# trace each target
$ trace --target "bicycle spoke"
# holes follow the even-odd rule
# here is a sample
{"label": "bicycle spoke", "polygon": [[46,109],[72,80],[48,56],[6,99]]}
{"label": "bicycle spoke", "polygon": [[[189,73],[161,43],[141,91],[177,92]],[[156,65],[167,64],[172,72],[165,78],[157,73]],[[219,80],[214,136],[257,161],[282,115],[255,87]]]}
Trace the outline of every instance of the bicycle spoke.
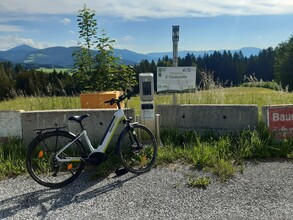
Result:
{"label": "bicycle spoke", "polygon": [[123,165],[131,172],[139,174],[148,171],[154,165],[156,157],[157,151],[157,147],[155,139],[153,135],[149,129],[142,125],[134,125],[134,130],[124,130],[120,139],[119,145],[119,155],[121,159]]}
{"label": "bicycle spoke", "polygon": [[[56,188],[63,186],[74,180],[81,172],[83,170],[84,162],[82,161],[78,161],[73,163],[65,162],[58,161],[56,157],[56,153],[74,139],[69,133],[63,132],[49,132],[42,135],[40,139],[36,142],[32,143],[29,147],[27,157],[27,167],[30,174],[37,182],[45,186]],[[73,142],[70,146],[63,151],[59,156],[60,159],[65,159],[68,157],[81,157],[84,153],[84,149],[82,145],[78,142]]]}

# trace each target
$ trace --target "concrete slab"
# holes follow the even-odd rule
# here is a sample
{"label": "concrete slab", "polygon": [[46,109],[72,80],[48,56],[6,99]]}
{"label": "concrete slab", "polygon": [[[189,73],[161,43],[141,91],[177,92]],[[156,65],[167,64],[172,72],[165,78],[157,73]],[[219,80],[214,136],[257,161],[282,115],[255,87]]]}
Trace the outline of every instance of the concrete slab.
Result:
{"label": "concrete slab", "polygon": [[253,129],[257,127],[258,123],[258,109],[257,105],[157,105],[156,108],[156,113],[160,114],[160,128],[169,128],[192,129],[198,131],[207,131],[205,130],[213,131],[218,133],[222,133],[238,131],[246,129]]}
{"label": "concrete slab", "polygon": [[21,139],[22,138],[21,119],[21,115],[22,111],[0,111],[0,138],[3,138],[12,137]]}

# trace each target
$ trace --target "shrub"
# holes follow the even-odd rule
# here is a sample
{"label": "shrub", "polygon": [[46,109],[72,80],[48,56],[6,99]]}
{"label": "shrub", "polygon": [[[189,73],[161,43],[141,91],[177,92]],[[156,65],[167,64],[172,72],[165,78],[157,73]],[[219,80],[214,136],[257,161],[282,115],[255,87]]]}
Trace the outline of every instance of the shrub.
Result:
{"label": "shrub", "polygon": [[274,81],[263,81],[262,79],[258,80],[254,75],[249,75],[251,76],[244,76],[244,80],[247,81],[240,85],[244,87],[256,87],[265,88],[278,91],[282,91],[282,86],[273,80]]}

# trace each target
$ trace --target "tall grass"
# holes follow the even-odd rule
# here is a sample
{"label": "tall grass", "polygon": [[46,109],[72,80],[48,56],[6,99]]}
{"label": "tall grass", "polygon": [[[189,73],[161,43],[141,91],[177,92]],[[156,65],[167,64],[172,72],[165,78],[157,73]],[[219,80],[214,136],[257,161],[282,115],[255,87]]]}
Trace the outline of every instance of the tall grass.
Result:
{"label": "tall grass", "polygon": [[[255,104],[261,107],[265,105],[284,104],[293,103],[293,93],[291,93],[280,91],[276,91],[269,89],[252,87],[254,88],[246,87],[232,87],[230,88],[222,88],[211,90],[206,90],[200,91],[193,93],[181,93],[176,94],[177,104]],[[172,95],[156,95],[156,104],[172,104]]]}
{"label": "tall grass", "polygon": [[257,130],[244,130],[237,134],[227,134],[223,136],[218,136],[211,134],[200,134],[194,131],[188,131],[180,132],[176,129],[163,130],[161,136],[164,147],[160,148],[158,156],[158,163],[170,163],[176,161],[183,161],[188,163],[192,163],[195,168],[204,170],[215,174],[219,177],[220,181],[225,181],[235,174],[239,166],[241,166],[246,159],[269,158],[292,158],[293,154],[293,140],[285,140],[284,142],[276,141],[273,135],[266,126],[260,123]]}
{"label": "tall grass", "polygon": [[[265,105],[272,105],[293,103],[293,93],[272,90],[264,88],[248,87],[233,87],[229,88],[221,88],[210,90],[199,91],[192,93],[179,93],[175,94],[177,100],[176,104],[256,104],[260,108]],[[0,102],[0,110],[17,110],[19,109],[28,111],[33,110],[63,109],[76,109],[80,108],[80,101],[79,97],[19,97],[15,99]],[[155,105],[162,104],[173,104],[173,95],[169,94],[159,94],[155,96]],[[127,104],[127,107],[131,108],[135,108],[139,114],[140,106],[139,96],[130,99]]]}
{"label": "tall grass", "polygon": [[[199,91],[192,93],[176,93],[176,104],[254,104],[258,106],[259,112],[259,116],[261,116],[261,110],[263,106],[270,105],[284,104],[293,103],[293,93],[286,92],[282,91],[277,91],[265,88],[249,87],[233,87],[229,88],[221,88],[210,90],[205,90]],[[173,99],[171,94],[164,94],[155,96],[155,104],[173,104]]]}
{"label": "tall grass", "polygon": [[2,141],[0,143],[0,179],[2,179],[5,177],[11,177],[25,172],[25,149],[22,145],[21,140],[14,139],[10,138],[6,139],[8,140]]}
{"label": "tall grass", "polygon": [[19,97],[15,99],[11,100],[5,101],[0,102],[0,110],[23,110],[28,111],[39,110],[43,110],[64,109],[76,109],[80,108],[80,101],[79,97],[58,97],[54,96],[52,97]]}

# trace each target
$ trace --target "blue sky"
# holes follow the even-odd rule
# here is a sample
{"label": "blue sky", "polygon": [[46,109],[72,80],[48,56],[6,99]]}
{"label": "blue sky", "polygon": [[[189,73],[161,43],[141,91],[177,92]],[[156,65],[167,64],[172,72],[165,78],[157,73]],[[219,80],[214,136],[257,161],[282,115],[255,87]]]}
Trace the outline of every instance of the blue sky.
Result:
{"label": "blue sky", "polygon": [[84,2],[88,8],[95,10],[99,29],[105,29],[108,36],[115,41],[114,48],[127,49],[142,53],[172,51],[172,25],[180,25],[180,33],[179,50],[205,50],[238,49],[244,47],[257,47],[262,48],[275,47],[280,43],[289,39],[293,32],[293,0],[282,1],[278,0],[200,0],[150,0],[146,1],[130,0],[24,0],[0,0],[0,50],[6,50],[19,45],[26,44],[38,48],[57,46],[76,46],[79,37],[77,23],[78,10],[82,9]]}

